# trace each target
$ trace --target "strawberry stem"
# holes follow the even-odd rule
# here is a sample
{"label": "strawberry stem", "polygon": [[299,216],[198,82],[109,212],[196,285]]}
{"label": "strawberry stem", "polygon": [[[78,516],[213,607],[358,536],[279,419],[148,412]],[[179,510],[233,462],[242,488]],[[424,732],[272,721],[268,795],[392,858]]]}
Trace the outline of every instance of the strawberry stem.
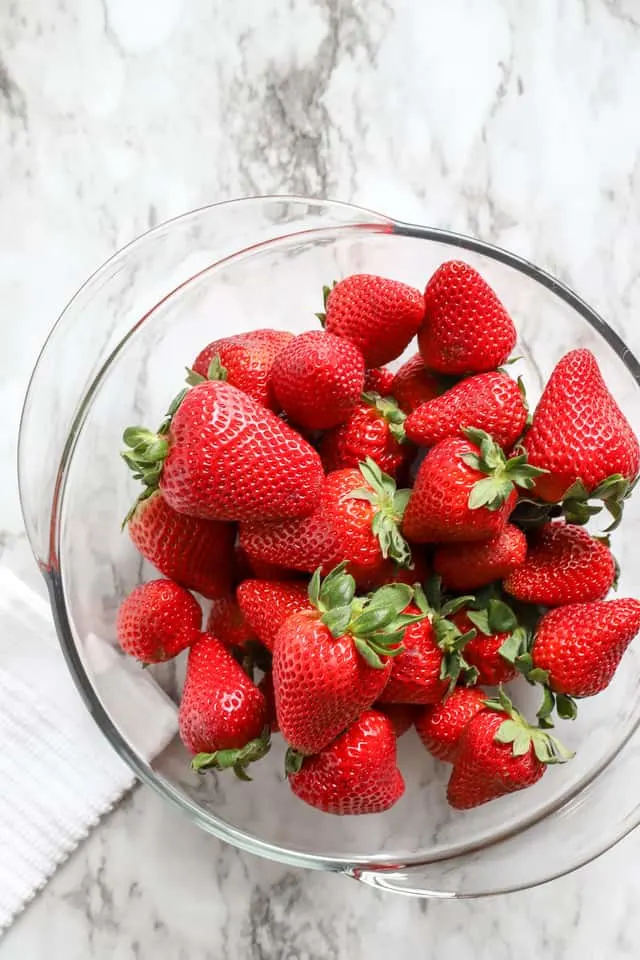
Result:
{"label": "strawberry stem", "polygon": [[388,424],[391,435],[400,443],[405,443],[407,438],[405,433],[404,424],[406,420],[406,415],[400,408],[395,400],[391,397],[383,397],[379,394],[375,392],[366,392],[362,394],[362,400],[376,410]]}
{"label": "strawberry stem", "polygon": [[201,774],[208,770],[218,770],[233,769],[236,776],[242,780],[250,782],[251,778],[246,771],[247,767],[252,763],[262,758],[269,752],[271,744],[269,727],[265,727],[260,737],[250,741],[242,748],[220,750],[210,753],[200,753],[193,757],[191,764],[193,770]]}

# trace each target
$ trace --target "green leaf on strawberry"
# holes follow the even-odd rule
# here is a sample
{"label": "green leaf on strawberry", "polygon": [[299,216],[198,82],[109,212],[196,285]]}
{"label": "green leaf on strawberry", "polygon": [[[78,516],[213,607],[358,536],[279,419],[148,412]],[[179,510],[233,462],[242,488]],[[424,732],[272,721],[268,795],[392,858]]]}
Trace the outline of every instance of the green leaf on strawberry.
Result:
{"label": "green leaf on strawberry", "polygon": [[212,753],[202,753],[195,755],[191,762],[192,769],[199,773],[203,773],[208,770],[218,770],[233,769],[237,777],[242,780],[248,781],[252,779],[247,773],[247,767],[252,763],[263,758],[269,751],[271,746],[270,729],[266,727],[259,738],[250,741],[242,748],[218,750]]}
{"label": "green leaf on strawberry", "polygon": [[470,509],[475,510],[483,507],[493,511],[500,509],[517,487],[528,489],[533,487],[536,478],[547,471],[528,464],[526,452],[519,454],[507,460],[503,450],[485,431],[469,427],[463,431],[468,440],[479,448],[479,453],[465,453],[460,456],[466,465],[479,472],[487,474],[486,477],[476,482],[471,491],[468,503]]}
{"label": "green leaf on strawberry", "polygon": [[373,459],[367,457],[366,461],[359,464],[359,471],[370,488],[358,488],[350,494],[350,498],[364,500],[374,505],[375,513],[372,523],[372,531],[378,540],[383,557],[392,559],[401,566],[410,568],[412,560],[410,548],[400,531],[400,526],[411,492],[407,489],[398,490],[394,479],[383,473]]}

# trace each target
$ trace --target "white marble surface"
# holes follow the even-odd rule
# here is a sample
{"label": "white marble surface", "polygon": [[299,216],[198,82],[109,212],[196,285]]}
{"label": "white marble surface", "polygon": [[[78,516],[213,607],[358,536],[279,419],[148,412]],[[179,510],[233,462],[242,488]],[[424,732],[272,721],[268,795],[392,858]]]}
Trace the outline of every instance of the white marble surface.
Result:
{"label": "white marble surface", "polygon": [[[3,425],[0,435],[0,558],[31,579],[34,575],[20,522],[13,460],[21,398],[37,350],[57,313],[85,276],[112,251],[151,224],[204,203],[248,193],[295,192],[352,200],[400,217],[474,233],[529,256],[572,284],[640,351],[640,215],[640,129],[636,121],[640,68],[640,10],[634,0],[505,0],[426,2],[411,0],[238,0],[234,4],[207,0],[3,0],[0,6],[0,391]],[[316,960],[382,958],[401,945],[421,957],[506,960],[632,958],[640,954],[640,915],[635,907],[639,834],[583,871],[535,891],[487,901],[443,903],[393,899],[334,876],[299,873],[245,856],[200,834],[147,790],[138,789],[86,842],[0,944],[0,956],[14,960],[223,960]]]}

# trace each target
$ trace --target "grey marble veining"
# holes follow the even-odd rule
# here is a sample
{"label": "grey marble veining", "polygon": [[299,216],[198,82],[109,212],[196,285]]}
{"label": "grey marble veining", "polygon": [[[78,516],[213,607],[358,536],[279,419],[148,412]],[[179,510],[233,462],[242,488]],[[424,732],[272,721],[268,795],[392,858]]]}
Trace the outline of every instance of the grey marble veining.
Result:
{"label": "grey marble veining", "polygon": [[[548,3],[390,0],[301,0],[225,3],[206,0],[60,0],[8,0],[0,6],[0,323],[3,335],[0,357],[0,454],[0,560],[36,581],[22,530],[13,465],[21,398],[38,349],[53,320],[84,278],[118,247],[144,230],[191,207],[247,193],[297,193],[351,200],[398,217],[477,234],[535,260],[574,286],[639,351],[640,267],[640,132],[635,122],[640,74],[640,15],[634,0],[552,0]],[[584,871],[537,890],[489,901],[444,903],[394,899],[336,876],[298,872],[249,857],[204,836],[145,789],[137,789],[91,836],[0,944],[0,956],[13,960],[147,960],[325,960],[387,956],[402,946],[425,958],[597,960],[638,957],[640,922],[635,905],[635,878],[640,839],[634,835]]]}

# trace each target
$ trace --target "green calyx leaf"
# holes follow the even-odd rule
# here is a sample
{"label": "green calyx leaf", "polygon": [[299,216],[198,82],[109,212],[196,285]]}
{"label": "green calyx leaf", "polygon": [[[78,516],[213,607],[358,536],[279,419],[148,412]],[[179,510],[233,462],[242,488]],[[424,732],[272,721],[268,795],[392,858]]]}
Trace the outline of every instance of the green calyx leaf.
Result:
{"label": "green calyx leaf", "polygon": [[632,494],[638,482],[638,478],[632,481],[619,474],[613,474],[600,483],[593,491],[589,492],[581,479],[576,480],[565,493],[560,506],[567,522],[582,525],[587,523],[604,508],[612,518],[612,523],[606,528],[605,533],[609,533],[618,527],[622,519],[625,503]]}
{"label": "green calyx leaf", "polygon": [[502,687],[500,686],[497,699],[486,701],[486,707],[506,713],[509,717],[499,727],[494,738],[497,742],[512,745],[512,752],[514,757],[523,756],[532,748],[538,761],[544,764],[554,764],[566,762],[574,756],[573,752],[569,751],[555,738],[550,735],[544,726],[532,727],[514,706]]}
{"label": "green calyx leaf", "polygon": [[354,490],[349,494],[349,498],[367,500],[374,508],[374,515],[372,523],[372,531],[378,540],[383,557],[393,559],[399,566],[410,567],[412,562],[410,547],[400,532],[400,526],[411,492],[410,490],[398,490],[394,479],[383,473],[373,459],[369,457],[358,465],[367,487]]}
{"label": "green calyx leaf", "polygon": [[515,665],[517,660],[529,652],[529,640],[527,632],[523,627],[518,626],[513,630],[502,644],[498,651],[500,656],[511,664]]}
{"label": "green calyx leaf", "polygon": [[191,765],[196,772],[203,773],[208,770],[218,770],[233,769],[237,777],[242,780],[250,781],[251,777],[246,772],[249,765],[265,756],[269,752],[271,744],[269,727],[265,727],[260,737],[250,741],[243,748],[219,750],[212,753],[199,753],[193,759]]}
{"label": "green calyx leaf", "polygon": [[323,301],[323,311],[316,313],[315,315],[320,322],[323,328],[326,326],[326,314],[329,296],[333,288],[337,285],[337,281],[333,281],[332,286],[324,285],[322,289]]}
{"label": "green calyx leaf", "polygon": [[285,756],[285,776],[287,777],[298,773],[302,768],[305,759],[304,755],[295,750],[291,747],[288,747]]}
{"label": "green calyx leaf", "polygon": [[472,452],[461,454],[461,458],[466,465],[479,472],[488,475],[475,483],[470,493],[468,504],[471,511],[484,507],[492,511],[500,509],[517,486],[526,489],[532,488],[536,478],[547,471],[530,465],[527,461],[527,455],[523,452],[507,460],[503,450],[492,438],[489,434],[476,428],[466,428],[463,432],[469,441],[479,448],[479,453]]}
{"label": "green calyx leaf", "polygon": [[387,423],[391,434],[400,443],[406,442],[406,436],[404,426],[406,415],[400,408],[395,400],[391,397],[383,397],[377,393],[362,393],[362,400],[377,410]]}
{"label": "green calyx leaf", "polygon": [[123,528],[133,514],[138,503],[147,498],[158,488],[165,459],[168,453],[169,447],[166,437],[169,431],[172,419],[189,390],[185,387],[172,401],[156,434],[141,426],[127,427],[123,433],[123,441],[126,449],[121,452],[121,456],[133,474],[134,478],[142,482],[144,489],[122,523]]}
{"label": "green calyx leaf", "polygon": [[405,629],[411,624],[424,619],[425,614],[407,614],[403,612],[412,601],[414,593],[413,588],[403,583],[391,583],[382,587],[367,598],[355,597],[355,579],[346,572],[347,563],[343,562],[335,568],[322,581],[320,569],[315,570],[309,585],[308,594],[311,603],[321,612],[321,621],[336,639],[348,633],[352,636],[357,650],[370,665],[377,669],[384,668],[386,661],[381,658],[396,655],[402,651],[402,641]]}
{"label": "green calyx leaf", "polygon": [[482,634],[489,636],[502,633],[510,633],[518,628],[518,620],[512,609],[504,602],[495,598],[490,598],[482,609],[467,610],[467,616]]}

